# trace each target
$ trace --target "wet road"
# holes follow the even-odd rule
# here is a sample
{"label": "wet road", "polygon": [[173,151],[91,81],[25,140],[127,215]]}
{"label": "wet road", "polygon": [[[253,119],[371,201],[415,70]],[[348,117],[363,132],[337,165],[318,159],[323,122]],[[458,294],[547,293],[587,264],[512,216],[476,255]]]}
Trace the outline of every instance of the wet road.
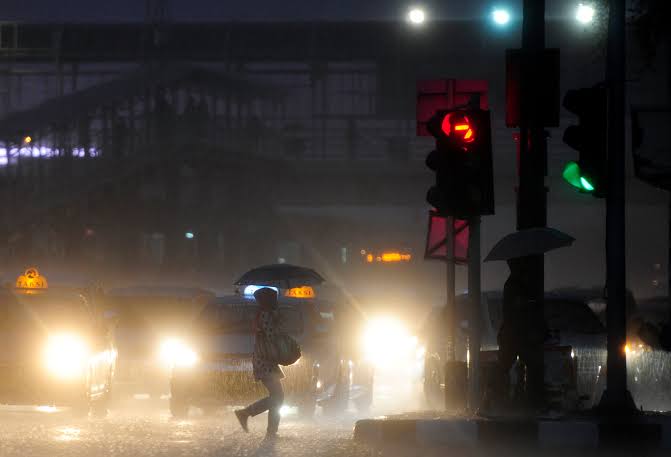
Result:
{"label": "wet road", "polygon": [[265,415],[250,420],[250,434],[243,434],[231,412],[223,411],[211,417],[204,417],[193,413],[189,420],[173,420],[165,407],[144,407],[140,405],[132,410],[112,411],[107,419],[73,419],[67,410],[48,411],[31,409],[0,408],[0,457],[27,456],[39,457],[82,456],[131,456],[135,457],[154,456],[330,456],[352,457],[369,455],[364,448],[357,445],[351,439],[355,417],[345,417],[337,419],[318,417],[310,421],[302,421],[295,417],[284,418],[279,439],[272,442],[264,441]]}

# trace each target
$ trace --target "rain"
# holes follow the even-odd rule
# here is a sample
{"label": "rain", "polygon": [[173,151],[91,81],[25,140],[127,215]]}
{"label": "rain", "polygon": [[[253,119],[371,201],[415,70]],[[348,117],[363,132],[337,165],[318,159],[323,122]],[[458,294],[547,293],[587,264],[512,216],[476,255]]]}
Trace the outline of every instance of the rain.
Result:
{"label": "rain", "polygon": [[671,78],[668,0],[520,1],[394,0],[253,1],[181,0],[9,0],[0,5],[0,456],[334,456],[666,455],[671,448],[671,193]]}

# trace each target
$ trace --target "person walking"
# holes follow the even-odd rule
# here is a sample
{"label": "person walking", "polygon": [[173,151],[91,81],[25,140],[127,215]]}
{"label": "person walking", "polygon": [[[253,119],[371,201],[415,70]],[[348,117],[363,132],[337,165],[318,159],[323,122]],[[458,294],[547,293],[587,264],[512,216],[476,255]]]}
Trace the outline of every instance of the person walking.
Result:
{"label": "person walking", "polygon": [[508,259],[510,275],[504,286],[503,293],[503,322],[498,337],[499,351],[498,356],[501,373],[506,376],[519,360],[525,367],[526,377],[525,389],[527,404],[533,408],[542,408],[543,404],[544,371],[543,364],[543,347],[547,334],[542,305],[536,302],[532,288],[532,280],[534,272],[530,269],[528,260],[523,257]]}
{"label": "person walking", "polygon": [[281,381],[285,376],[276,360],[270,360],[266,349],[280,333],[277,292],[270,288],[261,288],[254,293],[254,297],[259,306],[259,311],[254,322],[255,340],[254,350],[252,360],[254,380],[262,382],[268,392],[268,396],[242,409],[234,412],[243,430],[248,433],[248,419],[268,410],[268,421],[266,437],[273,438],[277,435],[280,419],[280,409],[284,400],[284,394]]}

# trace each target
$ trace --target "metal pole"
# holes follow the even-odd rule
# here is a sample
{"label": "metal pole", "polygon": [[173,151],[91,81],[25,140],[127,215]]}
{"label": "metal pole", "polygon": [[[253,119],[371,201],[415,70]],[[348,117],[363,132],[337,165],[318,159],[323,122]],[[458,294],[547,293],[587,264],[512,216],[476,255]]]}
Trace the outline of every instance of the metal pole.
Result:
{"label": "metal pole", "polygon": [[[517,228],[522,229],[537,227],[545,227],[547,222],[547,202],[545,182],[547,149],[543,115],[542,96],[544,88],[542,79],[538,75],[544,64],[545,40],[545,0],[524,0],[522,42],[521,77],[520,162],[518,201]],[[534,326],[543,326],[544,266],[544,256],[530,256],[528,271],[534,272],[528,291],[534,316],[531,320]],[[533,347],[534,366],[528,366],[528,390],[530,400],[540,407],[544,390],[543,367],[543,348],[541,343],[539,347]]]}
{"label": "metal pole", "polygon": [[468,263],[468,287],[470,314],[469,319],[469,395],[468,405],[471,412],[477,411],[479,406],[480,394],[480,358],[481,336],[481,262],[480,243],[481,245],[480,224],[480,217],[472,217],[469,222]]}
{"label": "metal pole", "polygon": [[446,233],[446,243],[447,247],[446,260],[446,299],[447,323],[447,361],[456,361],[456,325],[455,321],[456,313],[455,280],[454,243],[455,234],[454,229],[455,217],[446,217],[447,228]]}
{"label": "metal pole", "polygon": [[607,310],[607,325],[608,329],[607,386],[601,400],[600,407],[610,413],[623,413],[636,409],[631,396],[627,390],[626,359],[624,348],[626,341],[626,316],[625,299],[626,295],[625,222],[625,121],[625,0],[610,0],[609,23],[606,71],[606,80],[609,98],[608,107],[608,180],[606,234],[607,286],[608,303]]}
{"label": "metal pole", "polygon": [[446,359],[444,364],[445,402],[445,409],[450,410],[454,409],[455,389],[453,373],[450,372],[450,363],[456,361],[456,338],[455,311],[456,307],[455,298],[455,273],[454,250],[454,217],[448,216],[446,220],[446,292],[447,342]]}

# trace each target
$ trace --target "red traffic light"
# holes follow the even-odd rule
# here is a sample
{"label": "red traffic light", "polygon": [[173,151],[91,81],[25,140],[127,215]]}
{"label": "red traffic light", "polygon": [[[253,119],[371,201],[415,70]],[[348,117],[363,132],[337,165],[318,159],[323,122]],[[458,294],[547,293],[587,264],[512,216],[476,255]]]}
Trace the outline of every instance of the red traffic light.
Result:
{"label": "red traffic light", "polygon": [[441,131],[447,136],[464,143],[472,143],[475,139],[475,131],[469,119],[465,114],[457,112],[451,112],[444,115],[441,124]]}

